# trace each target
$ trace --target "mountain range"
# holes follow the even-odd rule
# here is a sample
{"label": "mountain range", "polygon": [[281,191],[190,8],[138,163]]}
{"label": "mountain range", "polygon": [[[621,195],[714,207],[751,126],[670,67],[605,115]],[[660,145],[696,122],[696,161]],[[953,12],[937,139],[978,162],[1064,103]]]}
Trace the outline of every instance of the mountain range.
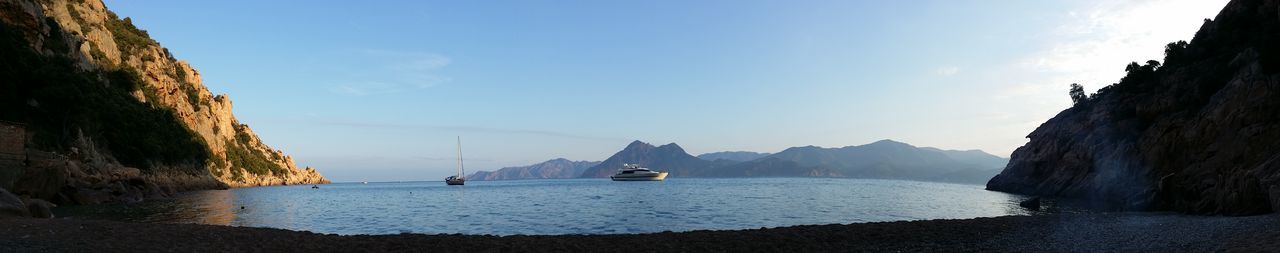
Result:
{"label": "mountain range", "polygon": [[999,172],[1005,159],[979,151],[959,151],[917,147],[904,143],[888,140],[882,140],[870,144],[837,148],[824,148],[812,146],[795,147],[758,159],[710,169],[699,176],[716,177],[791,176],[897,179],[981,184]]}
{"label": "mountain range", "polygon": [[763,153],[744,151],[725,151],[723,152],[717,152],[702,154],[696,157],[709,161],[722,160],[736,161],[740,162],[753,160],[765,157],[771,155],[771,153]]}
{"label": "mountain range", "polygon": [[481,181],[496,180],[537,179],[552,179],[575,178],[582,174],[587,169],[601,163],[598,161],[572,161],[562,158],[558,158],[539,163],[525,166],[509,167],[502,168],[496,171],[478,171],[466,177],[467,179]]}
{"label": "mountain range", "polygon": [[[503,168],[495,172],[482,171],[471,175],[476,180],[496,180],[562,178],[578,177],[583,178],[603,178],[611,175],[624,164],[638,164],[652,169],[669,172],[671,178],[686,177],[830,177],[896,179],[980,184],[984,183],[1002,169],[1007,159],[976,150],[945,150],[928,147],[918,147],[890,140],[882,140],[870,144],[837,148],[825,148],[810,146],[789,148],[777,153],[761,153],[741,151],[717,152],[693,156],[675,143],[656,146],[640,141],[634,141],[602,162],[571,162],[562,158],[528,166]],[[575,176],[569,174],[582,167],[588,167]]]}

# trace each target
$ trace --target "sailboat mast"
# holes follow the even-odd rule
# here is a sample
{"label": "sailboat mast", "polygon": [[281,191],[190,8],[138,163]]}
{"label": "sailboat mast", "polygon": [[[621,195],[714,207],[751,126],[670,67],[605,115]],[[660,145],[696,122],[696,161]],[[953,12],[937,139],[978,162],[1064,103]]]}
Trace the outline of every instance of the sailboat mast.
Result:
{"label": "sailboat mast", "polygon": [[460,136],[458,136],[457,139],[457,148],[458,160],[457,158],[458,166],[458,172],[457,177],[461,179],[464,172],[464,167],[462,157],[460,140]]}

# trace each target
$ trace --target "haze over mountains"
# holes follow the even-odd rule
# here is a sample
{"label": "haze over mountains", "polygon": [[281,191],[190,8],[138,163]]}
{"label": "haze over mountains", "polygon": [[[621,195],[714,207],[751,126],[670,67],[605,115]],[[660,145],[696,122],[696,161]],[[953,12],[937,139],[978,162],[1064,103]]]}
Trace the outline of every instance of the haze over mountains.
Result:
{"label": "haze over mountains", "polygon": [[829,177],[895,179],[980,184],[984,183],[1002,169],[1007,159],[976,150],[959,151],[915,146],[890,140],[884,140],[868,144],[835,148],[824,148],[813,146],[795,147],[776,153],[762,153],[739,151],[708,153],[694,157],[675,143],[656,146],[636,140],[602,162],[574,162],[564,159],[555,159],[542,163],[519,167],[507,167],[494,172],[483,171],[470,175],[473,180],[546,179],[553,178],[602,178],[610,176],[625,163],[635,163],[652,169],[669,172],[671,177]]}
{"label": "haze over mountains", "polygon": [[699,155],[697,157],[705,160],[712,161],[723,159],[726,160],[743,162],[741,161],[748,161],[758,159],[772,154],[770,153],[761,153],[745,151],[725,151],[721,152],[716,152]]}
{"label": "haze over mountains", "polygon": [[562,158],[558,158],[540,163],[526,166],[506,167],[493,172],[487,171],[478,171],[468,176],[467,179],[472,180],[503,180],[526,179],[552,179],[575,178],[582,174],[587,169],[600,163],[599,161],[572,161]]}

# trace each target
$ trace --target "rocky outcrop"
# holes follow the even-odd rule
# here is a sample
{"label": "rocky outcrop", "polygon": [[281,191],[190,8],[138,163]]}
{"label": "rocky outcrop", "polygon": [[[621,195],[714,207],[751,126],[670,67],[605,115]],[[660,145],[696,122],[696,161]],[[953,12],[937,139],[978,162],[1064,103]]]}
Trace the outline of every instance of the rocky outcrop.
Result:
{"label": "rocky outcrop", "polygon": [[57,205],[47,201],[39,199],[23,199],[24,203],[32,217],[37,218],[55,218],[52,212],[52,208],[56,207]]}
{"label": "rocky outcrop", "polygon": [[47,218],[53,218],[52,209],[58,205],[41,199],[35,199],[24,197],[20,197],[11,193],[3,188],[0,188],[0,218],[9,217],[24,217]]}
{"label": "rocky outcrop", "polygon": [[[101,0],[0,0],[0,31],[4,32],[6,59],[0,59],[5,65],[38,65],[42,68],[18,68],[2,75],[13,83],[3,84],[4,88],[15,92],[0,96],[5,108],[0,113],[0,132],[0,187],[12,187],[15,193],[60,203],[131,202],[150,196],[164,196],[176,191],[251,186],[329,183],[314,168],[298,168],[292,157],[263,143],[251,129],[232,115],[232,103],[227,95],[214,95],[204,86],[199,72],[151,39],[146,31],[133,26],[131,19],[118,17],[106,8]],[[111,107],[97,112],[85,112],[84,104]]]}
{"label": "rocky outcrop", "polygon": [[1029,142],[1014,152],[1006,168],[988,182],[987,189],[1072,199],[1097,208],[1116,210],[1172,210],[1192,213],[1238,215],[1272,212],[1280,208],[1280,141],[1280,89],[1280,0],[1233,0],[1212,21],[1206,20],[1191,42],[1169,43],[1164,64],[1154,61],[1129,64],[1127,76],[1052,118],[1028,135]]}
{"label": "rocky outcrop", "polygon": [[0,188],[0,218],[7,217],[29,217],[30,215],[28,209],[18,196],[14,195],[2,188]]}
{"label": "rocky outcrop", "polygon": [[540,163],[526,166],[512,167],[507,167],[494,171],[480,171],[466,177],[469,180],[485,181],[502,180],[537,179],[554,179],[575,178],[582,174],[585,170],[600,163],[597,161],[572,161],[563,158],[559,158]]}
{"label": "rocky outcrop", "polygon": [[[223,171],[217,174],[219,180],[233,187],[290,184],[312,184],[328,182],[313,169],[299,169],[291,157],[264,144],[248,126],[239,122],[232,113],[232,103],[226,94],[213,96],[203,84],[200,72],[192,68],[186,61],[178,60],[165,48],[156,43],[148,43],[121,46],[115,41],[128,37],[114,34],[109,24],[119,18],[105,8],[102,2],[97,0],[78,1],[58,0],[41,1],[45,12],[62,26],[65,31],[72,34],[73,39],[80,39],[80,57],[97,65],[123,65],[138,71],[146,88],[156,91],[156,95],[150,98],[141,92],[134,93],[137,99],[152,102],[172,109],[185,126],[197,133],[205,140],[216,159],[225,160],[225,166],[217,166],[218,162],[214,162],[213,171]],[[247,170],[236,166],[227,155],[229,149],[243,149],[268,158],[269,162],[284,169],[265,174],[245,172],[246,176],[238,178],[233,170]],[[104,57],[94,57],[95,44]],[[124,22],[131,26],[128,18],[123,18]]]}

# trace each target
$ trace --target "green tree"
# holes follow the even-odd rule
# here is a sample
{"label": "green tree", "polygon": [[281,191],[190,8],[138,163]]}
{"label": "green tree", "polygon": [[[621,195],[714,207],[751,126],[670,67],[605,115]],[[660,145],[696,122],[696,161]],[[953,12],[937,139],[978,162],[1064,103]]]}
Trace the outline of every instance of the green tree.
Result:
{"label": "green tree", "polygon": [[1085,93],[1082,84],[1074,83],[1070,85],[1069,95],[1074,104],[1079,104],[1086,101],[1088,98]]}
{"label": "green tree", "polygon": [[1136,62],[1132,62],[1126,66],[1125,71],[1130,73],[1142,70],[1142,65]]}
{"label": "green tree", "polygon": [[1176,42],[1172,42],[1166,45],[1165,50],[1165,58],[1164,60],[1166,64],[1176,61],[1181,60],[1184,56],[1189,43],[1181,40]]}

